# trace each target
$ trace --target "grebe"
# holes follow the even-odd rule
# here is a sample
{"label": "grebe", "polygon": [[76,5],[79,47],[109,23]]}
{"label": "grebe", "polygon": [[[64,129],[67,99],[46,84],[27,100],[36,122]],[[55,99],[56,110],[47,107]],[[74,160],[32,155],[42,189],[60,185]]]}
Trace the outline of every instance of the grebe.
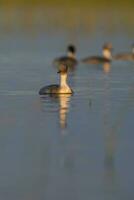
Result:
{"label": "grebe", "polygon": [[60,71],[56,72],[60,74],[60,84],[58,85],[49,85],[44,87],[40,89],[39,94],[39,95],[52,94],[72,94],[73,92],[73,91],[69,86],[67,83],[68,67],[66,63],[60,63],[59,70]]}
{"label": "grebe", "polygon": [[121,53],[114,56],[115,59],[118,60],[123,60],[130,61],[134,60],[134,43],[132,46],[132,52],[128,53]]}
{"label": "grebe", "polygon": [[68,66],[69,67],[73,67],[77,65],[78,63],[77,59],[76,58],[76,49],[74,45],[69,45],[67,48],[67,55],[65,56],[60,57],[55,59],[54,62],[54,64],[60,64],[62,62],[66,63]]}
{"label": "grebe", "polygon": [[112,60],[112,44],[110,43],[106,43],[103,47],[103,56],[91,56],[84,59],[82,59],[82,62],[89,64],[87,63],[92,64],[107,63],[110,63]]}

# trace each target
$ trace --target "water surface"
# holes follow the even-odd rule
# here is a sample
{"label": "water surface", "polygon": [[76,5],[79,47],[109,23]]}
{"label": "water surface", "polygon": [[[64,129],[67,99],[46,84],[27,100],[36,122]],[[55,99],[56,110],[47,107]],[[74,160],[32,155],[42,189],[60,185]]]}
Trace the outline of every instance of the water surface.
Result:
{"label": "water surface", "polygon": [[[79,200],[83,199],[102,200],[106,199],[111,200],[119,200],[134,199],[133,187],[134,183],[134,159],[133,157],[134,147],[133,143],[134,139],[134,127],[133,123],[134,113],[134,62],[113,61],[111,65],[98,66],[79,64],[73,72],[69,74],[69,83],[74,91],[74,95],[65,95],[40,98],[38,92],[41,87],[50,83],[58,83],[58,77],[56,70],[52,65],[52,60],[56,57],[64,53],[67,44],[72,42],[78,47],[77,55],[78,59],[88,55],[101,54],[101,47],[105,41],[113,42],[114,54],[122,50],[126,51],[130,51],[130,46],[133,41],[133,33],[132,29],[125,29],[125,25],[120,25],[120,28],[110,31],[106,31],[109,25],[103,23],[98,25],[90,32],[83,31],[80,24],[74,29],[61,26],[59,30],[45,29],[37,29],[37,25],[30,33],[18,28],[14,25],[13,29],[6,32],[1,29],[0,42],[0,150],[0,199],[7,200],[26,200],[33,199],[46,200],[61,199]],[[106,29],[102,30],[103,25]]]}

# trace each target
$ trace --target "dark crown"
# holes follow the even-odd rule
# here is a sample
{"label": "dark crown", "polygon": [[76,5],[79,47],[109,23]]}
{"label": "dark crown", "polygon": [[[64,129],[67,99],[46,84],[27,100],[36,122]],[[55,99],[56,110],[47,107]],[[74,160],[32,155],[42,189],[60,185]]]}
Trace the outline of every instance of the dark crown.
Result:
{"label": "dark crown", "polygon": [[112,49],[112,44],[110,43],[106,43],[103,45],[103,49],[113,50]]}
{"label": "dark crown", "polygon": [[67,49],[68,49],[69,52],[74,53],[76,52],[76,49],[74,45],[69,45]]}

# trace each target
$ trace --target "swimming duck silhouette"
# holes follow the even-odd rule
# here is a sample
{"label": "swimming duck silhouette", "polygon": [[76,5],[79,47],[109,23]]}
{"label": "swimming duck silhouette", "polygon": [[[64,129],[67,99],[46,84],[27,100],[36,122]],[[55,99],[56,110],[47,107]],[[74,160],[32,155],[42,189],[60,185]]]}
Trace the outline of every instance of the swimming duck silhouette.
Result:
{"label": "swimming duck silhouette", "polygon": [[116,60],[120,60],[133,61],[134,59],[134,43],[132,46],[132,52],[128,53],[120,53],[114,56],[114,57]]}
{"label": "swimming duck silhouette", "polygon": [[62,56],[58,58],[57,57],[54,61],[54,65],[55,63],[56,65],[62,63],[63,62],[67,64],[69,68],[70,67],[73,67],[77,65],[78,63],[77,59],[76,58],[76,47],[73,45],[69,45],[67,48],[67,55],[66,56]]}
{"label": "swimming duck silhouette", "polygon": [[112,60],[112,44],[110,43],[106,43],[105,45],[104,43],[103,49],[103,53],[102,51],[103,55],[101,56],[90,56],[86,58],[82,59],[82,62],[89,64],[93,64],[106,63],[110,63]]}

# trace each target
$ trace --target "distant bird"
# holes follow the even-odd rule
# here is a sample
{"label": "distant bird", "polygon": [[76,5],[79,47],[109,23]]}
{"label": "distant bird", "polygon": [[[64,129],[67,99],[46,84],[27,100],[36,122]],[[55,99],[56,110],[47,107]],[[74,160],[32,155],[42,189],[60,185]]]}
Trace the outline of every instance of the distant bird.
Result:
{"label": "distant bird", "polygon": [[114,56],[114,59],[119,60],[133,61],[134,59],[134,43],[132,46],[132,52],[128,53],[121,53]]}
{"label": "distant bird", "polygon": [[69,86],[67,83],[68,67],[66,63],[60,63],[59,66],[59,70],[60,71],[56,72],[60,74],[60,83],[58,86],[57,84],[55,85],[56,84],[46,86],[40,89],[39,94],[39,95],[52,94],[72,94],[73,92],[73,91]]}
{"label": "distant bird", "polygon": [[82,59],[82,62],[89,64],[93,64],[106,63],[110,63],[112,60],[112,44],[110,43],[106,43],[105,45],[104,43],[103,49],[103,53],[102,51],[103,55],[101,56],[90,56],[86,58]]}
{"label": "distant bird", "polygon": [[78,64],[78,62],[76,58],[76,47],[75,46],[71,44],[71,46],[70,44],[67,48],[67,55],[65,56],[60,57],[55,59],[54,62],[54,64],[58,65],[63,62],[67,64],[69,68],[74,67]]}

